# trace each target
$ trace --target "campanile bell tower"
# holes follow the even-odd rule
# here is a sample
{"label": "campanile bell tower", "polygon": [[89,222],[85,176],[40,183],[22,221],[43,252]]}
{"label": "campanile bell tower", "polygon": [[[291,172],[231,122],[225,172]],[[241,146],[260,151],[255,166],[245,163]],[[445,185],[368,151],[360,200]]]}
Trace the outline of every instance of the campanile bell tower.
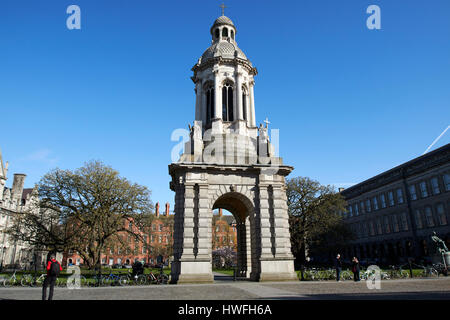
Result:
{"label": "campanile bell tower", "polygon": [[285,183],[285,178],[294,168],[283,164],[282,159],[275,153],[268,134],[268,124],[256,126],[254,94],[254,77],[258,74],[256,69],[237,44],[237,29],[231,19],[222,14],[210,27],[211,44],[204,52],[192,69],[196,96],[194,125],[189,125],[190,137],[179,160],[169,165],[169,174],[173,177],[169,187],[175,192],[174,243],[174,260],[171,273],[173,283],[196,282],[212,282],[212,218],[214,209],[224,209],[232,213],[236,221],[237,237],[237,256],[238,276],[256,281],[285,280],[297,280],[291,250]]}

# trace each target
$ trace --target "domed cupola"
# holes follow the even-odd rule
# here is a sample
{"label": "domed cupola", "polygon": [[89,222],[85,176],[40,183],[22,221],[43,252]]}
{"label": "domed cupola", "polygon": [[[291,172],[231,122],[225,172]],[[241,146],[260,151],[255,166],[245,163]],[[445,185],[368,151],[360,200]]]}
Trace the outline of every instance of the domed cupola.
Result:
{"label": "domed cupola", "polygon": [[237,29],[231,19],[222,14],[214,22],[210,30],[212,41],[211,45],[204,52],[192,69],[194,73],[192,79],[196,86],[196,120],[204,130],[211,128],[214,133],[224,133],[233,130],[245,135],[256,136],[255,112],[253,91],[254,83],[254,77],[257,73],[256,69],[238,46],[235,38]]}
{"label": "domed cupola", "polygon": [[210,59],[221,57],[227,59],[232,59],[237,58],[241,59],[246,60],[250,63],[246,56],[243,52],[237,45],[235,38],[236,32],[236,28],[234,24],[231,19],[223,15],[215,20],[210,30],[212,37],[212,43],[210,47],[204,52],[199,62],[202,64],[206,62]]}

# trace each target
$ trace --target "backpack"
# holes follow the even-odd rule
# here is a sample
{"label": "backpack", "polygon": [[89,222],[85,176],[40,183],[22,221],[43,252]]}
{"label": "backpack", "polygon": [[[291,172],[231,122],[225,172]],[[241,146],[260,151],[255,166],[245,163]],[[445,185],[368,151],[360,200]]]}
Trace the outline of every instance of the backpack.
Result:
{"label": "backpack", "polygon": [[58,276],[60,272],[60,266],[58,262],[56,261],[52,261],[50,268],[50,276]]}

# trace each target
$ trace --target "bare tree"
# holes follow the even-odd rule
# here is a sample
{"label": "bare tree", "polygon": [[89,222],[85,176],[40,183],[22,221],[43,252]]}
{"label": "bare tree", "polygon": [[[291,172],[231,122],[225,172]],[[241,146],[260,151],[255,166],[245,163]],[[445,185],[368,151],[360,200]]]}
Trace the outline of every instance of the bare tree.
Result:
{"label": "bare tree", "polygon": [[132,183],[125,178],[119,176],[117,171],[99,161],[90,161],[76,171],[55,169],[46,174],[40,181],[38,185],[39,201],[35,209],[27,210],[17,215],[15,223],[7,231],[12,237],[50,250],[67,252],[73,250],[81,256],[89,268],[101,265],[101,256],[105,249],[114,244],[127,248],[129,244],[123,235],[127,234],[137,239],[142,239],[149,215],[153,207],[150,197],[150,192],[146,187]]}

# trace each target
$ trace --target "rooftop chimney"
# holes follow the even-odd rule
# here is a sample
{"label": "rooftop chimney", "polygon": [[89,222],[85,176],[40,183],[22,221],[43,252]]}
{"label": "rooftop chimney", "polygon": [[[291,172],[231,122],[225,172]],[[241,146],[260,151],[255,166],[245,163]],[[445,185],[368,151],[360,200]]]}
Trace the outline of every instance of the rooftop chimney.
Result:
{"label": "rooftop chimney", "polygon": [[17,172],[14,176],[12,188],[12,195],[11,195],[14,200],[20,200],[22,197],[23,189],[24,185],[24,181],[26,176],[25,174],[17,174]]}
{"label": "rooftop chimney", "polygon": [[170,208],[170,204],[168,203],[166,203],[165,206],[165,214],[167,218],[169,215]]}
{"label": "rooftop chimney", "polygon": [[159,215],[159,206],[160,208],[159,202],[157,202],[155,208],[156,211],[155,212],[156,217],[160,216]]}

